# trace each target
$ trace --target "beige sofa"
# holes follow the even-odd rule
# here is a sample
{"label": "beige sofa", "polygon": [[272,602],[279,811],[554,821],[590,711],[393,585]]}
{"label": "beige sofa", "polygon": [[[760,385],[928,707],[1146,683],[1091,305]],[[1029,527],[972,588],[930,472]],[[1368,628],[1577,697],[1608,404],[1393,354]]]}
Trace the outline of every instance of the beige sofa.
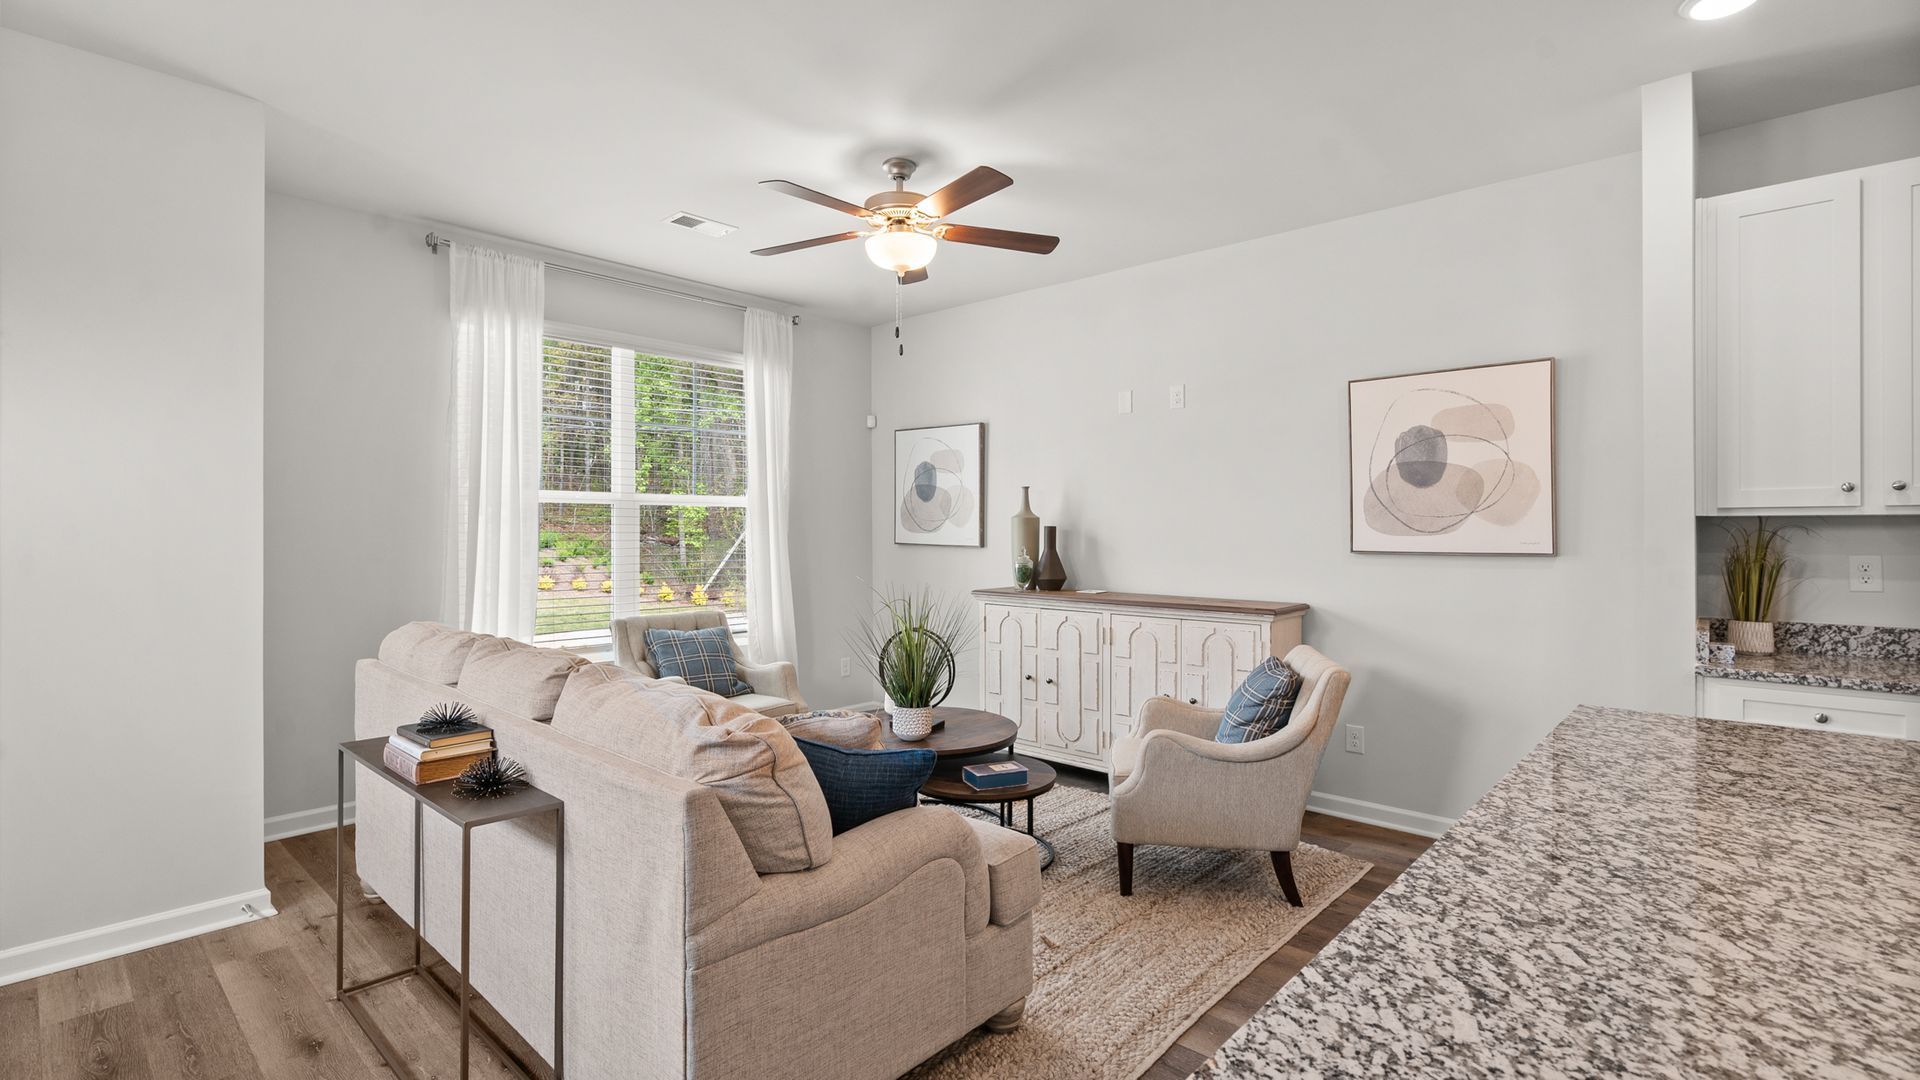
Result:
{"label": "beige sofa", "polygon": [[[551,714],[552,678],[528,678],[526,686],[464,683],[457,660],[464,635],[423,637],[416,623],[356,667],[356,735],[386,736],[438,702],[465,702],[494,727],[500,752],[523,763],[534,783],[566,801],[566,1062],[570,1078],[887,1078],[897,1076],[980,1025],[1000,1030],[1017,1023],[1032,981],[1032,911],[1040,893],[1038,853],[1024,835],[929,805],[890,814],[832,838],[830,858],[808,871],[758,875],[713,789],[657,770],[478,696],[478,688],[525,711]],[[551,1061],[553,825],[545,820],[488,825],[473,832],[473,983],[519,1033]],[[355,852],[362,881],[404,920],[412,913],[412,801],[385,783],[359,782]],[[424,815],[425,937],[444,955],[458,958],[460,833],[431,813]],[[563,673],[571,658],[541,650]]]}

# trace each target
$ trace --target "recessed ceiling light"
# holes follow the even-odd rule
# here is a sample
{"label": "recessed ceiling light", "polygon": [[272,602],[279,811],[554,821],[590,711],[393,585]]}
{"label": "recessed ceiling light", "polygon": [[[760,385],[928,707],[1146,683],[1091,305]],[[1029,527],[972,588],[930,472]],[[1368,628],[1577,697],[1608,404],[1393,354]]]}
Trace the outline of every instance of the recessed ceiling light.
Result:
{"label": "recessed ceiling light", "polygon": [[1706,21],[1721,19],[1738,13],[1753,5],[1756,0],[1683,0],[1678,9],[1679,14],[1691,20]]}

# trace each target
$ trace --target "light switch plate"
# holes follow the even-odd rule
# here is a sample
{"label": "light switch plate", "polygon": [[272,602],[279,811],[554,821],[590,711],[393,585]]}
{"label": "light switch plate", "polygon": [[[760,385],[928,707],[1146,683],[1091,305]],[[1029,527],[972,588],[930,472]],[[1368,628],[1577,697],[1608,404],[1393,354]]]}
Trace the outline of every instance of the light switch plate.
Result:
{"label": "light switch plate", "polygon": [[1184,384],[1172,384],[1169,389],[1169,407],[1173,409],[1184,409],[1186,396]]}
{"label": "light switch plate", "polygon": [[1877,555],[1856,555],[1848,557],[1850,591],[1859,592],[1883,592],[1882,557]]}
{"label": "light switch plate", "polygon": [[1133,394],[1131,390],[1122,390],[1118,392],[1117,408],[1118,414],[1129,414],[1133,412]]}

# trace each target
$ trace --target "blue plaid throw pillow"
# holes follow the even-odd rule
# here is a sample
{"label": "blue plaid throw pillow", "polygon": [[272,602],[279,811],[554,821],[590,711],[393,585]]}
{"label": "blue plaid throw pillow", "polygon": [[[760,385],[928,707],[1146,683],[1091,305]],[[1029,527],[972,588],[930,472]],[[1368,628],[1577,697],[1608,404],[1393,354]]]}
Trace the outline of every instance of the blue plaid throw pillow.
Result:
{"label": "blue plaid throw pillow", "polygon": [[918,790],[928,779],[937,761],[937,753],[930,749],[876,750],[850,749],[798,737],[794,740],[809,763],[828,804],[833,833],[838,835],[865,822],[918,804]]}
{"label": "blue plaid throw pillow", "polygon": [[681,677],[690,685],[726,697],[733,697],[751,693],[754,688],[739,678],[730,643],[730,633],[724,625],[693,630],[647,629],[644,636],[649,659],[660,677]]}
{"label": "blue plaid throw pillow", "polygon": [[1277,658],[1267,657],[1234,692],[1230,699],[1215,736],[1215,742],[1235,744],[1254,741],[1280,731],[1289,722],[1301,685],[1300,677]]}

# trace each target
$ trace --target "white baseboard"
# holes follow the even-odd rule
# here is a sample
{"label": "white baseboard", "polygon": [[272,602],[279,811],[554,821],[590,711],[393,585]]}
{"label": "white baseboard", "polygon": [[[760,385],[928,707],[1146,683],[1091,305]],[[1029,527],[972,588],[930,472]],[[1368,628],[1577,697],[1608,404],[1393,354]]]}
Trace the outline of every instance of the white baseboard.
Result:
{"label": "white baseboard", "polygon": [[138,951],[276,914],[265,888],[32,943],[0,951],[0,986]]}
{"label": "white baseboard", "polygon": [[[322,807],[272,816],[265,819],[264,828],[264,841],[270,842],[305,834],[335,828],[337,807],[330,804]],[[353,823],[355,815],[355,803],[350,801],[345,804],[345,822]]]}
{"label": "white baseboard", "polygon": [[1433,838],[1441,837],[1454,823],[1454,819],[1316,791],[1310,793],[1307,804],[1309,810],[1332,816]]}

